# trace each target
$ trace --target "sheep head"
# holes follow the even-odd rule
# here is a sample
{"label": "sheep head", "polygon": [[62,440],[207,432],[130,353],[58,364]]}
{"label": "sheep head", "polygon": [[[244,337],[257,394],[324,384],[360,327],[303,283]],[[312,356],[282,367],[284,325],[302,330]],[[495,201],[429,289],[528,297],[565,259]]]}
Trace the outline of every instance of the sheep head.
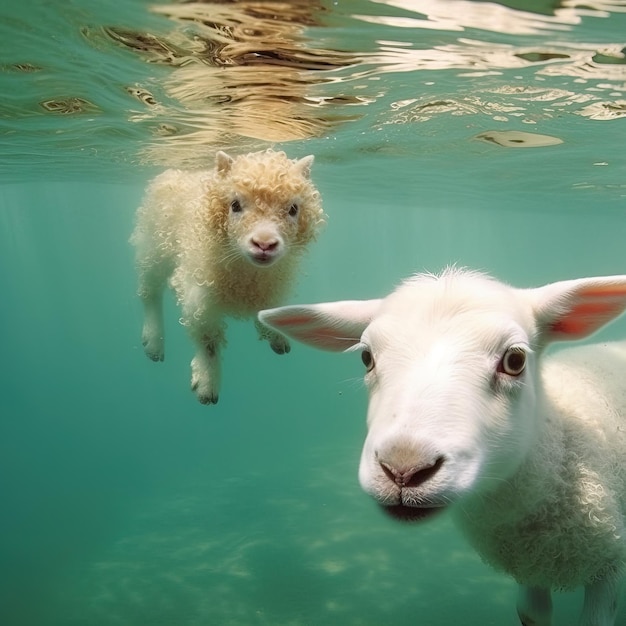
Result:
{"label": "sheep head", "polygon": [[626,276],[564,281],[533,289],[515,289],[482,274],[454,269],[437,276],[423,274],[410,279],[384,299],[284,307],[260,312],[260,320],[290,337],[323,350],[359,350],[366,371],[365,380],[369,394],[368,431],[361,457],[359,476],[362,487],[393,515],[401,519],[420,519],[470,496],[483,495],[516,472],[541,430],[542,391],[538,365],[543,348],[553,341],[584,338],[623,312],[626,307]]}
{"label": "sheep head", "polygon": [[268,150],[233,158],[221,151],[217,153],[214,175],[207,182],[206,194],[208,199],[207,221],[212,231],[220,235],[222,244],[229,249],[225,259],[242,258],[259,267],[271,266],[290,252],[299,253],[316,236],[324,221],[324,214],[320,202],[320,195],[309,178],[314,156],[308,156],[298,160],[290,160],[284,153]]}

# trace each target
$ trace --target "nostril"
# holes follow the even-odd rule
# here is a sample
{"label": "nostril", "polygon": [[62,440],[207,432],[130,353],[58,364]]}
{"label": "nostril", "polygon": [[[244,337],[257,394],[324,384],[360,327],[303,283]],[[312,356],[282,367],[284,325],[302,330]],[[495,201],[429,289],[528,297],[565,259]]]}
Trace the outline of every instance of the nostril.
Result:
{"label": "nostril", "polygon": [[383,461],[379,461],[381,467],[385,475],[394,482],[401,488],[417,487],[428,481],[437,473],[444,463],[444,457],[440,456],[432,463],[422,464],[406,467],[397,468],[389,463]]}
{"label": "nostril", "polygon": [[393,482],[397,482],[398,471],[393,469],[392,466],[385,462],[379,461],[381,467],[383,472],[387,477],[387,478]]}
{"label": "nostril", "polygon": [[440,456],[431,464],[419,468],[408,478],[408,482],[405,482],[405,486],[410,487],[418,486],[431,479],[440,469],[443,465],[444,461],[444,457]]}

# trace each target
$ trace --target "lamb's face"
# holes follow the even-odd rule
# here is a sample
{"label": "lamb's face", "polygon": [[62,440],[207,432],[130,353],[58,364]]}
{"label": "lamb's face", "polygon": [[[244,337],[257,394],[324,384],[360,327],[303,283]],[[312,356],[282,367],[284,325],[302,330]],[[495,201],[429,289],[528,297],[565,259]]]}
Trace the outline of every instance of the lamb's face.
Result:
{"label": "lamb's face", "polygon": [[277,262],[287,254],[298,228],[300,208],[298,198],[270,198],[264,199],[240,192],[234,194],[229,204],[228,231],[229,242],[234,252],[254,265],[260,267],[268,267]]}
{"label": "lamb's face", "polygon": [[450,504],[469,505],[471,496],[488,499],[493,491],[510,479],[541,435],[541,421],[547,409],[537,371],[539,352],[553,341],[576,340],[587,337],[626,311],[626,276],[586,278],[556,282],[533,289],[515,289],[479,273],[451,268],[440,276],[418,275],[384,299],[350,300],[274,308],[259,313],[261,322],[294,339],[320,349],[336,351],[359,350],[367,373],[364,377],[369,391],[368,432],[362,453],[359,473],[362,486],[394,515],[403,519],[419,519]]}
{"label": "lamb's face", "polygon": [[430,294],[427,286],[406,284],[385,300],[379,312],[363,333],[360,349],[366,371],[365,380],[369,391],[368,432],[362,453],[359,476],[362,487],[393,515],[402,519],[419,519],[469,495],[487,491],[509,477],[518,466],[533,441],[535,428],[534,399],[535,355],[531,352],[532,317],[504,294],[495,292],[492,300],[484,288],[479,299],[456,291],[448,293],[441,283],[432,282]]}
{"label": "lamb's face", "polygon": [[313,156],[294,161],[288,159],[284,153],[265,151],[232,159],[223,153],[218,153],[217,166],[217,185],[220,189],[222,210],[226,215],[222,228],[226,236],[230,250],[229,259],[238,256],[258,267],[268,267],[277,263],[291,252],[300,250],[315,235],[323,214],[319,205],[319,196],[309,177]]}

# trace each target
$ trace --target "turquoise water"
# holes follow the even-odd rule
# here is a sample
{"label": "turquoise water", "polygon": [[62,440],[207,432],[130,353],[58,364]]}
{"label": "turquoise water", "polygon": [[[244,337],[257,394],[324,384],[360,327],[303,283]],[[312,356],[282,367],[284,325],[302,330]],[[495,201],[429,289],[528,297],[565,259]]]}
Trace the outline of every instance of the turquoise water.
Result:
{"label": "turquoise water", "polygon": [[[142,354],[132,252],[127,242],[146,181],[165,166],[209,166],[215,150],[244,151],[274,146],[294,157],[316,154],[313,177],[322,194],[329,223],[307,257],[292,302],[379,296],[415,270],[439,270],[451,262],[484,270],[521,286],[586,275],[623,273],[626,230],[626,2],[547,2],[383,1],[263,3],[265,18],[257,3],[216,4],[29,0],[0,7],[0,328],[2,364],[0,383],[0,623],[12,626],[378,625],[515,625],[515,584],[482,564],[445,517],[407,528],[384,517],[360,488],[355,474],[365,429],[365,399],[358,356],[322,354],[297,345],[282,358],[257,341],[251,324],[231,323],[219,405],[199,406],[187,386],[191,346],[168,300],[168,355],[164,364],[150,363]],[[581,601],[578,593],[556,596],[556,624],[571,624]],[[603,337],[624,337],[626,319],[605,330]],[[561,141],[537,146],[537,134]],[[618,623],[626,623],[624,601]]]}

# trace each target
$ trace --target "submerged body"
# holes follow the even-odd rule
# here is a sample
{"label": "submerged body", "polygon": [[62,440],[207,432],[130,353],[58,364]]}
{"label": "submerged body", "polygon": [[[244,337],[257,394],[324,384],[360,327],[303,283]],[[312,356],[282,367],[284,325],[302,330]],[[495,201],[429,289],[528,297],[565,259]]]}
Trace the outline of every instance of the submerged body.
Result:
{"label": "submerged body", "polygon": [[[222,152],[217,153],[215,170],[192,172],[168,170],[152,181],[137,215],[136,226],[130,242],[135,245],[139,278],[139,293],[144,309],[142,340],[147,356],[156,362],[164,359],[163,291],[170,284],[181,310],[181,319],[196,347],[196,354],[192,362],[192,387],[201,403],[210,404],[218,401],[221,373],[220,352],[225,344],[226,317],[251,318],[262,308],[280,304],[293,284],[299,261],[309,242],[313,240],[324,220],[319,194],[309,178],[313,157],[292,161],[283,153],[270,150],[232,158]],[[258,336],[269,341],[275,353],[284,353],[290,349],[286,339],[257,323]]]}
{"label": "submerged body", "polygon": [[626,276],[590,278],[555,283],[534,289],[516,289],[481,274],[452,269],[440,276],[417,275],[383,299],[287,307],[261,312],[260,319],[286,335],[319,348],[331,350],[360,349],[369,393],[368,430],[359,468],[360,484],[395,518],[417,521],[447,507],[478,553],[494,567],[513,576],[519,584],[518,615],[525,626],[548,626],[552,623],[550,591],[585,586],[586,592],[580,626],[613,626],[620,581],[626,567],[626,343],[615,343],[571,348],[543,357],[550,342],[585,338],[626,309]]}

